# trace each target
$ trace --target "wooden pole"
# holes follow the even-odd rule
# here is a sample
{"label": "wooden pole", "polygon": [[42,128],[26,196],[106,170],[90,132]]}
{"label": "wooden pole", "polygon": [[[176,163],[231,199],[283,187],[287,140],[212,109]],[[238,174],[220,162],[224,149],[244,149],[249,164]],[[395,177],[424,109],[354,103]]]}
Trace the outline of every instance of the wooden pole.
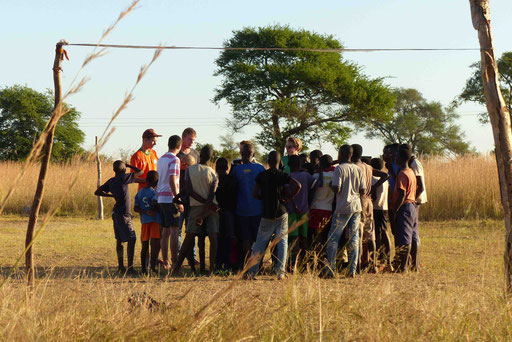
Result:
{"label": "wooden pole", "polygon": [[[101,163],[99,155],[98,146],[98,138],[96,135],[95,140],[96,161],[97,163],[97,187],[101,187]],[[97,196],[97,200],[98,218],[99,220],[103,220],[104,216],[103,215],[103,203],[102,198],[101,196]]]}
{"label": "wooden pole", "polygon": [[512,210],[511,206],[512,194],[512,136],[510,115],[508,111],[499,86],[499,74],[497,66],[490,24],[490,9],[488,0],[470,0],[471,13],[473,26],[478,33],[478,37],[481,49],[481,71],[486,105],[492,127],[495,146],[502,202],[504,210],[506,230],[505,253],[504,258],[506,283],[508,292],[512,292],[512,236],[511,232]]}
{"label": "wooden pole", "polygon": [[47,134],[44,145],[41,152],[41,163],[39,176],[33,202],[31,208],[29,220],[26,235],[25,248],[29,247],[25,256],[25,266],[27,281],[29,285],[34,285],[34,276],[35,270],[34,266],[32,246],[31,246],[44,193],[45,182],[50,160],[56,123],[58,121],[62,98],[60,74],[63,51],[63,41],[56,44],[55,56],[53,66],[54,92],[54,110],[49,120],[46,130]]}

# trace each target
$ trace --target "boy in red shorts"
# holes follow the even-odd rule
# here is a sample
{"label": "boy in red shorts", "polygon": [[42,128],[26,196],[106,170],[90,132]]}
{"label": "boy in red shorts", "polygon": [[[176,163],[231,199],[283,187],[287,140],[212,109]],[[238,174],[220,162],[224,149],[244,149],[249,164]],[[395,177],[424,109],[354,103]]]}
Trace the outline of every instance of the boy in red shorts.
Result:
{"label": "boy in red shorts", "polygon": [[330,226],[329,223],[331,221],[333,208],[334,194],[330,186],[334,173],[333,160],[331,156],[327,154],[320,157],[319,164],[319,170],[312,175],[317,181],[317,186],[315,190],[310,208],[310,213],[308,235],[309,243],[312,250],[318,254],[325,250],[325,244],[327,239],[327,235]]}
{"label": "boy in red shorts", "polygon": [[141,237],[142,245],[141,256],[142,274],[148,274],[147,263],[150,243],[151,247],[150,266],[152,271],[156,272],[156,263],[160,248],[160,224],[161,222],[157,200],[158,198],[158,194],[155,189],[158,182],[158,171],[148,171],[146,178],[146,186],[139,191],[135,197],[134,211],[140,213],[142,226],[141,231]]}

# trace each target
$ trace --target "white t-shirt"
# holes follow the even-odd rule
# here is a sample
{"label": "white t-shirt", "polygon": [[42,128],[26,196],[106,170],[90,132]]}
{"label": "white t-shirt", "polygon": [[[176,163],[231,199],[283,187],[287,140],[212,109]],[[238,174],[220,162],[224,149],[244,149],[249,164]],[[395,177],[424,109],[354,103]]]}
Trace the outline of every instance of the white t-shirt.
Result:
{"label": "white t-shirt", "polygon": [[171,152],[167,152],[158,159],[157,166],[157,171],[159,175],[159,178],[156,190],[157,190],[158,194],[158,203],[172,203],[173,199],[177,194],[173,194],[173,193],[169,184],[169,179],[171,175],[177,176],[178,188],[179,192],[180,165],[180,161],[178,157]]}
{"label": "white t-shirt", "polygon": [[341,191],[337,194],[336,201],[336,206],[335,213],[340,214],[349,214],[361,211],[362,210],[359,190],[366,190],[366,186],[364,180],[364,176],[361,168],[354,164],[346,163],[341,163],[335,168],[332,183],[333,187],[341,187]]}
{"label": "white t-shirt", "polygon": [[423,184],[423,191],[416,199],[416,203],[421,204],[423,204],[427,202],[427,194],[426,189],[425,178],[422,164],[421,163],[417,158],[414,158],[414,159],[410,166],[414,173],[417,177],[419,176]]}
{"label": "white t-shirt", "polygon": [[[210,189],[213,183],[217,180],[217,176],[214,170],[210,167],[206,165],[200,164],[194,164],[194,165],[187,167],[185,179],[190,179],[194,192],[205,199],[207,199],[209,194]],[[205,204],[198,201],[191,196],[190,197],[190,206],[199,206]],[[213,203],[217,204],[214,196]]]}
{"label": "white t-shirt", "polygon": [[[334,193],[330,187],[330,184],[332,180],[334,175],[334,171],[323,171],[323,187],[317,186],[313,196],[311,207],[310,209],[318,209],[332,211],[332,203],[334,199]],[[319,173],[314,173],[313,177],[318,183],[320,175]]]}
{"label": "white t-shirt", "polygon": [[[387,179],[382,185],[377,188],[376,189],[376,200],[373,201],[373,208],[377,210],[388,210],[388,193],[389,185]],[[379,177],[372,176],[372,186],[376,184],[380,179]]]}

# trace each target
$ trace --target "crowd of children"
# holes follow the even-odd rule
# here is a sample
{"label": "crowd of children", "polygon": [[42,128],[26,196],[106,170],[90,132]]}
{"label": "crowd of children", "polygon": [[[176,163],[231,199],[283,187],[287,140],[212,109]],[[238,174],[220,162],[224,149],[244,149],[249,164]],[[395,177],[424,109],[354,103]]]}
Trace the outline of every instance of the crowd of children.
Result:
{"label": "crowd of children", "polygon": [[[289,137],[286,141],[286,155],[282,157],[279,150],[268,153],[265,167],[254,159],[254,145],[249,141],[240,142],[240,159],[233,160],[231,164],[224,157],[213,161],[213,148],[207,144],[199,152],[192,149],[197,133],[191,128],[186,128],[181,136],[173,135],[168,140],[168,151],[158,158],[153,148],[160,136],[152,128],[143,132],[141,148],[131,157],[130,164],[119,161],[114,162],[115,176],[96,190],[95,195],[113,197],[116,202],[112,213],[119,267],[119,272],[136,274],[133,264],[136,236],[132,219],[128,183],[139,183],[133,210],[140,213],[141,231],[141,272],[146,275],[159,272],[159,265],[171,275],[179,274],[185,258],[194,274],[199,262],[199,272],[208,274],[242,272],[246,278],[254,279],[259,272],[264,272],[262,259],[270,249],[273,273],[281,280],[290,272],[300,272],[306,269],[317,270],[322,277],[331,277],[340,271],[352,278],[357,272],[369,272],[418,270],[420,243],[418,224],[418,208],[427,201],[423,168],[407,144],[391,144],[384,147],[382,159],[363,156],[363,148],[357,144],[341,146],[336,160],[318,150],[301,154],[302,144],[299,138]],[[206,270],[205,237],[209,238],[209,271]],[[123,242],[127,242],[128,268],[124,267]],[[183,226],[186,236],[181,240]],[[390,232],[394,238],[393,250]]]}

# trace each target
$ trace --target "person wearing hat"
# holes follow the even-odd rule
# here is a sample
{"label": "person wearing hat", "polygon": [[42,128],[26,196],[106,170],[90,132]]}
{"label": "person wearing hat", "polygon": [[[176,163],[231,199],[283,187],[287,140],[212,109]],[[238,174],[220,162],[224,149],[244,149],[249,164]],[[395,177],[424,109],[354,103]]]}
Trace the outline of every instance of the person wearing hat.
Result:
{"label": "person wearing hat", "polygon": [[[143,174],[139,177],[145,179],[149,171],[157,171],[157,164],[158,158],[156,153],[153,149],[157,142],[158,137],[162,137],[163,136],[158,134],[152,129],[148,129],[143,132],[142,138],[142,144],[138,151],[133,154],[130,160],[130,164],[142,170]],[[138,190],[139,191],[145,187],[147,183],[139,183]]]}

